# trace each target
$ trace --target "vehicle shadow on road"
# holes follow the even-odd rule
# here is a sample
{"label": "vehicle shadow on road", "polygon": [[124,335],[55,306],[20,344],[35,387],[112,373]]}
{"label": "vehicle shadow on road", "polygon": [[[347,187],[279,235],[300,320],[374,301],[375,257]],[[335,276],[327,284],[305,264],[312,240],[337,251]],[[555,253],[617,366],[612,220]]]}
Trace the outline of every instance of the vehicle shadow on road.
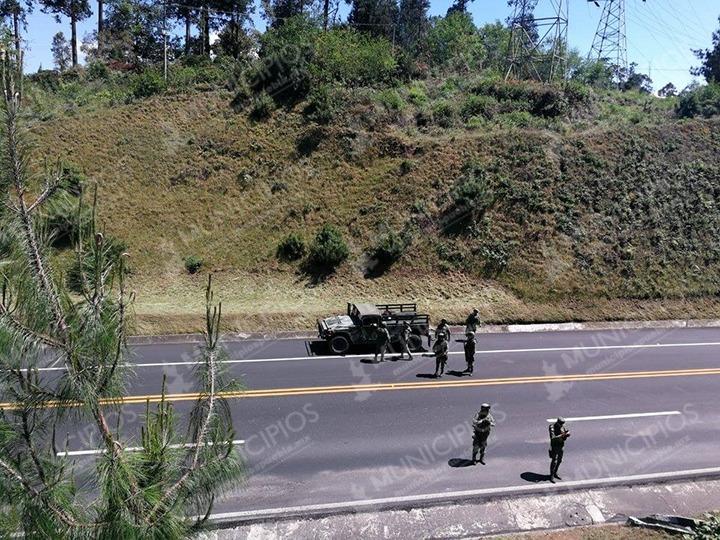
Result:
{"label": "vehicle shadow on road", "polygon": [[448,466],[455,468],[459,468],[473,466],[474,464],[472,460],[461,458],[453,458],[448,461]]}
{"label": "vehicle shadow on road", "polygon": [[549,475],[540,474],[533,472],[524,472],[519,476],[525,481],[533,483],[537,483],[551,480]]}

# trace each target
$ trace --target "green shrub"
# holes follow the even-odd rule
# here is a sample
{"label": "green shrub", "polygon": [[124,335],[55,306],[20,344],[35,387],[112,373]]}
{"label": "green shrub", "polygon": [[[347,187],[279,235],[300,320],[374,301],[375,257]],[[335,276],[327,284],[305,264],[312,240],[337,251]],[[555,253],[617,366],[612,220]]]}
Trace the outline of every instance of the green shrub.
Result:
{"label": "green shrub", "polygon": [[436,103],[432,110],[433,121],[438,125],[445,128],[451,127],[454,123],[456,112],[454,105],[450,101],[442,100]]}
{"label": "green shrub", "polygon": [[184,258],[183,260],[186,271],[190,274],[194,274],[198,272],[202,268],[204,264],[204,260],[196,255],[191,255]]}
{"label": "green shrub", "polygon": [[375,244],[370,251],[371,258],[379,265],[384,268],[388,267],[398,260],[404,253],[412,242],[412,236],[407,233],[398,233],[394,231],[390,231],[380,235],[376,240]]}
{"label": "green shrub", "polygon": [[82,235],[88,234],[90,221],[90,210],[86,207],[80,208],[78,199],[66,193],[61,193],[48,201],[41,215],[41,222],[45,232],[49,235],[52,245],[59,248],[68,247],[74,244]]}
{"label": "green shrub", "polygon": [[271,97],[265,92],[262,92],[252,100],[249,112],[250,117],[255,120],[262,120],[270,117],[275,108],[275,103]]}
{"label": "green shrub", "polygon": [[466,98],[461,107],[461,114],[466,119],[477,116],[481,116],[490,119],[497,113],[499,104],[497,100],[491,96],[479,95],[475,95],[471,94]]}
{"label": "green shrub", "polygon": [[380,104],[381,104],[387,109],[393,111],[399,111],[403,109],[405,105],[405,103],[399,93],[394,89],[390,88],[382,90],[376,94],[376,98]]}
{"label": "green shrub", "polygon": [[300,259],[307,253],[306,245],[303,239],[295,233],[291,233],[281,240],[277,247],[276,253],[276,257],[281,260],[288,261],[295,261]]}
{"label": "green shrub", "polygon": [[333,225],[325,224],[317,234],[310,247],[308,262],[314,270],[323,273],[330,273],[336,269],[340,264],[346,260],[349,255],[349,249],[341,233]]}
{"label": "green shrub", "polygon": [[428,97],[426,93],[424,88],[419,84],[416,83],[411,85],[408,89],[408,99],[413,105],[420,106],[424,105],[428,102]]}
{"label": "green shrub", "polygon": [[313,121],[319,124],[329,124],[334,118],[340,108],[340,102],[337,91],[327,85],[322,85],[317,88],[312,90],[308,98],[308,104],[303,112],[309,120]]}
{"label": "green shrub", "polygon": [[427,46],[431,64],[437,67],[462,71],[479,69],[485,56],[485,50],[483,46],[482,39],[475,26],[470,15],[466,13],[457,12],[435,20],[427,35]]}
{"label": "green shrub", "polygon": [[487,275],[492,276],[496,276],[505,271],[509,263],[511,255],[509,244],[500,240],[490,240],[483,243],[477,251],[477,254],[483,258],[484,262],[484,270]]}
{"label": "green shrub", "polygon": [[135,77],[132,86],[132,96],[137,99],[143,99],[163,92],[166,88],[166,84],[162,75],[157,70],[148,69]]}
{"label": "green shrub", "polygon": [[336,28],[317,34],[314,46],[314,55],[310,64],[310,69],[313,79],[317,83],[339,82],[346,86],[374,85],[389,82],[395,74],[397,67],[392,44],[386,39],[372,36],[365,32],[361,32],[348,28]]}
{"label": "green shrub", "polygon": [[469,223],[473,225],[479,222],[486,212],[493,204],[495,200],[495,194],[487,174],[481,166],[473,162],[469,162],[464,167],[461,175],[456,182],[450,193],[453,204],[450,210],[444,218],[443,229],[447,232],[456,232]]}
{"label": "green shrub", "polygon": [[513,111],[511,112],[502,114],[497,117],[497,121],[503,126],[513,128],[524,128],[532,125],[533,119],[532,115],[526,111]]}
{"label": "green shrub", "polygon": [[705,86],[702,86],[684,91],[680,94],[676,108],[676,114],[681,118],[690,118],[700,116],[707,118],[720,114],[720,83],[712,83]]}
{"label": "green shrub", "polygon": [[109,79],[110,75],[110,70],[104,62],[98,61],[93,61],[86,67],[86,71],[88,79],[93,80],[105,80]]}

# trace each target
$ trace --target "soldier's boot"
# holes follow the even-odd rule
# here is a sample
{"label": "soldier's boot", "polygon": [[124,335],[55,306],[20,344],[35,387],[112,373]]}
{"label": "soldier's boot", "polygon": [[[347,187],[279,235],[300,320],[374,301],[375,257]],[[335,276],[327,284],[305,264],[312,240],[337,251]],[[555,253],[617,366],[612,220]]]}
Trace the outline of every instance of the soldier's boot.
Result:
{"label": "soldier's boot", "polygon": [[551,462],[550,471],[550,475],[549,479],[551,483],[555,483],[555,478],[557,470],[554,462]]}
{"label": "soldier's boot", "polygon": [[481,451],[479,461],[481,464],[485,465],[484,456],[484,451],[485,450]]}
{"label": "soldier's boot", "polygon": [[477,452],[474,448],[473,450],[472,457],[472,463],[474,466],[477,462]]}

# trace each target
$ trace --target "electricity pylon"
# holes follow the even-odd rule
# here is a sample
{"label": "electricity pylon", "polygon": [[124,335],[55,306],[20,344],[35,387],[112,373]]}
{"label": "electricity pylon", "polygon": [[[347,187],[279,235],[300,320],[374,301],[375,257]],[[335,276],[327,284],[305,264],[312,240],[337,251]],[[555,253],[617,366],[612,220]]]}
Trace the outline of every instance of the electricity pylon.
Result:
{"label": "electricity pylon", "polygon": [[602,13],[589,55],[590,59],[607,62],[619,69],[626,70],[628,66],[627,55],[627,43],[625,13],[625,0],[587,0],[599,6],[599,1],[603,1],[603,8]]}
{"label": "electricity pylon", "polygon": [[546,82],[565,78],[567,63],[567,45],[569,0],[549,0],[554,16],[536,18],[534,12],[539,0],[516,0],[512,3],[514,10],[509,22],[511,33],[508,51],[508,67],[505,78],[530,79]]}

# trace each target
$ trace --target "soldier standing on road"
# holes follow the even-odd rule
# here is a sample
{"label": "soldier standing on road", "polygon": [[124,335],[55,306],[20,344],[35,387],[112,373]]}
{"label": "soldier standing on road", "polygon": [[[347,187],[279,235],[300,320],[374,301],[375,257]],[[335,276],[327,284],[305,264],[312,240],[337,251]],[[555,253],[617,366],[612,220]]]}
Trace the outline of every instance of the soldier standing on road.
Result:
{"label": "soldier standing on road", "polygon": [[550,444],[549,456],[551,460],[550,471],[550,481],[555,484],[555,479],[561,480],[558,474],[559,467],[563,460],[564,446],[566,439],[570,436],[570,432],[564,427],[565,421],[561,416],[555,423],[549,426]]}
{"label": "soldier standing on road", "polygon": [[379,362],[383,362],[386,351],[387,353],[387,348],[390,341],[390,336],[385,323],[381,321],[377,329],[376,338],[376,348],[374,361],[377,362],[378,356],[379,354],[381,358]]}
{"label": "soldier standing on road", "polygon": [[449,342],[451,338],[451,334],[449,326],[446,319],[442,318],[440,323],[437,327],[435,331],[435,336],[437,340],[440,334],[444,334],[446,341]]}
{"label": "soldier standing on road", "polygon": [[445,367],[448,357],[448,342],[444,333],[437,334],[437,340],[433,346],[433,350],[436,360],[436,367],[434,375],[436,378],[441,377],[444,372]]}
{"label": "soldier standing on road", "polygon": [[409,345],[412,334],[411,326],[409,322],[405,321],[402,328],[400,336],[401,352],[400,359],[402,360],[406,352],[408,354],[409,360],[413,359],[410,349]]}
{"label": "soldier standing on road", "polygon": [[472,313],[468,316],[465,323],[466,325],[466,332],[473,332],[473,333],[477,332],[477,328],[480,323],[479,314],[479,309],[473,309]]}
{"label": "soldier standing on road", "polygon": [[[490,413],[490,405],[484,402],[475,416],[473,420],[473,446],[472,459],[473,465],[478,462],[484,465],[484,457],[488,439],[491,431],[495,424],[494,419]],[[479,460],[477,457],[479,452]]]}
{"label": "soldier standing on road", "polygon": [[465,358],[467,366],[463,373],[467,373],[472,375],[476,349],[476,343],[475,334],[471,331],[468,330],[466,333],[466,340],[464,346]]}

